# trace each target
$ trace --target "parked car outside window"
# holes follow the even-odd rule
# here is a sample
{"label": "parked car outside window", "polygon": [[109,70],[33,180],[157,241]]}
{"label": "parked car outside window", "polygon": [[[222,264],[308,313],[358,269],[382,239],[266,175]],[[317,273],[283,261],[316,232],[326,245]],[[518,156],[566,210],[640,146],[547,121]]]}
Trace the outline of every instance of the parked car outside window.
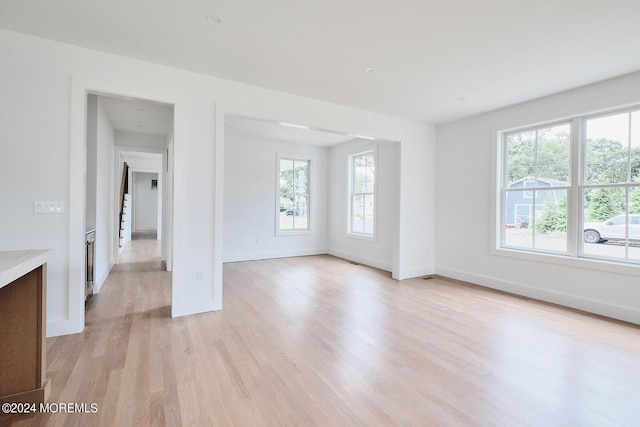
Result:
{"label": "parked car outside window", "polygon": [[[626,222],[627,214],[622,214],[600,223],[585,223],[584,228],[584,241],[587,243],[602,243],[608,240],[622,240],[626,239],[627,226]],[[628,236],[629,240],[640,240],[640,214],[629,214]]]}

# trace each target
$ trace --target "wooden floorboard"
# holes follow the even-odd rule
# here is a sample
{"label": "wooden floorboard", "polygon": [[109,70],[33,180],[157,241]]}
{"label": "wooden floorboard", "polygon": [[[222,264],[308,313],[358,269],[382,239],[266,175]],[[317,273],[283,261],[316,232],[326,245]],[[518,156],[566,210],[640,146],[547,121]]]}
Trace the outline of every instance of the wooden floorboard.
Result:
{"label": "wooden floorboard", "polygon": [[640,327],[441,278],[394,281],[388,273],[328,256],[318,256],[233,263],[224,265],[224,310],[172,319],[170,315],[170,274],[162,270],[154,239],[131,242],[121,262],[89,305],[84,333],[47,339],[48,375],[52,381],[51,402],[96,403],[97,413],[46,413],[19,421],[16,425],[87,426],[196,425],[249,426],[640,426]]}

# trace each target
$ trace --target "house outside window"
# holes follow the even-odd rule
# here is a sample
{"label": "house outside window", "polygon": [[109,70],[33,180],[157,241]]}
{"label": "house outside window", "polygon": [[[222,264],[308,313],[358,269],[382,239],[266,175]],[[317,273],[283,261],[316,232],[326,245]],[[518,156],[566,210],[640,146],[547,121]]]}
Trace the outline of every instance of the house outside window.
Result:
{"label": "house outside window", "polygon": [[374,238],[375,232],[376,218],[376,159],[375,150],[364,152],[350,156],[349,161],[350,181],[349,185],[350,189],[348,232],[350,235]]}
{"label": "house outside window", "polygon": [[500,166],[498,170],[499,195],[497,205],[499,228],[497,247],[501,248],[630,263],[640,263],[640,159],[640,106],[596,115],[587,115],[539,126],[500,133]]}
{"label": "house outside window", "polygon": [[277,221],[276,228],[276,234],[281,235],[292,232],[297,232],[310,230],[310,178],[311,160],[306,158],[284,157],[279,156],[278,159],[278,198],[277,202],[278,210],[276,214]]}

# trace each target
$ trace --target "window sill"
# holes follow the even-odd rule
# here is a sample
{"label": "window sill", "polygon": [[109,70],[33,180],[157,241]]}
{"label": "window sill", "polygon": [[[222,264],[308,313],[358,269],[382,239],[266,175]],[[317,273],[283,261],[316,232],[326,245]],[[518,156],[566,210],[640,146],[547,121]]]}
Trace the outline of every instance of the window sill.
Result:
{"label": "window sill", "polygon": [[525,251],[512,248],[492,248],[490,254],[494,255],[531,261],[560,265],[577,268],[588,269],[603,271],[634,276],[640,276],[640,265],[631,264],[610,260],[606,260],[583,257],[578,258],[567,255]]}
{"label": "window sill", "polygon": [[290,237],[295,236],[310,235],[314,233],[312,231],[307,229],[308,230],[278,230],[275,232],[275,236],[278,237]]}

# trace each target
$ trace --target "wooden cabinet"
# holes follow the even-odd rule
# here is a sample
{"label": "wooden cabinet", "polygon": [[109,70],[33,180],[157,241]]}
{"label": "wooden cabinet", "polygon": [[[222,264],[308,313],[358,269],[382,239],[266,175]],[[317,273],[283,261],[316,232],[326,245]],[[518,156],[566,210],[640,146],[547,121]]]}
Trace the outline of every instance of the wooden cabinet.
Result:
{"label": "wooden cabinet", "polygon": [[45,403],[50,391],[50,384],[46,376],[46,294],[47,262],[51,254],[51,250],[22,251],[0,252],[0,405],[4,403]]}

